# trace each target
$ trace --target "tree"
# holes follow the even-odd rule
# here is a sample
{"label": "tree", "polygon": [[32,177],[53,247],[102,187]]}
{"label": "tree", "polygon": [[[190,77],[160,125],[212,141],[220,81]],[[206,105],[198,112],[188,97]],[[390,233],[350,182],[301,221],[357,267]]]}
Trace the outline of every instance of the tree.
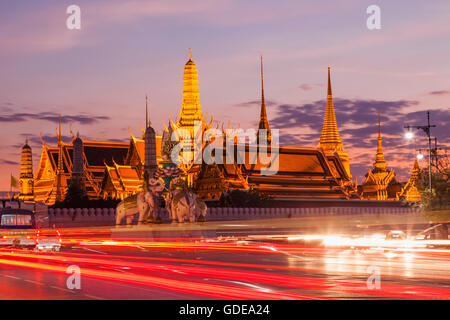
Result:
{"label": "tree", "polygon": [[446,209],[450,208],[450,162],[447,156],[445,155],[440,156],[436,155],[436,161],[432,161],[432,170],[431,172],[432,176],[431,180],[432,186],[432,191],[429,190],[429,168],[419,170],[418,188],[421,194],[423,207],[426,210]]}
{"label": "tree", "polygon": [[233,190],[225,193],[223,193],[219,201],[218,206],[223,207],[263,207],[267,205],[269,199],[266,195],[262,194],[255,190]]}

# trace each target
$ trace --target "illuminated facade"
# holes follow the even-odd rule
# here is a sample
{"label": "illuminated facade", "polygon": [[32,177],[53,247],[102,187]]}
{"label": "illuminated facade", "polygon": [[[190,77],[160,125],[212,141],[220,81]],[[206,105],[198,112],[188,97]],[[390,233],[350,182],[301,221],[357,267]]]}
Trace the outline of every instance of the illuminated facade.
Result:
{"label": "illuminated facade", "polygon": [[[348,173],[349,172],[348,157],[340,140],[334,113],[334,108],[332,100],[330,78],[329,81],[326,119],[321,139],[322,145],[318,148],[287,147],[279,147],[279,154],[276,158],[278,170],[272,174],[262,174],[262,169],[267,168],[268,164],[262,165],[259,160],[255,163],[249,159],[254,158],[263,139],[267,139],[267,144],[271,142],[272,136],[267,115],[264,93],[262,57],[261,58],[261,108],[258,129],[266,130],[267,136],[260,136],[258,131],[257,140],[259,145],[245,145],[244,164],[239,164],[237,160],[237,147],[240,143],[235,140],[235,163],[229,164],[224,156],[223,164],[201,165],[194,184],[195,190],[200,197],[207,199],[217,199],[221,197],[222,193],[231,189],[247,190],[251,189],[276,199],[346,199],[358,197],[351,187],[351,178]],[[344,154],[344,162],[339,156]],[[223,132],[223,137],[227,133]]]}
{"label": "illuminated facade", "polygon": [[199,94],[199,90],[198,73],[196,66],[192,59],[191,51],[189,48],[189,57],[187,63],[185,64],[183,78],[182,104],[177,125],[178,128],[188,130],[193,137],[194,131],[194,123],[197,121],[202,121],[203,117],[201,109]]}
{"label": "illuminated facade", "polygon": [[34,182],[33,173],[32,152],[31,148],[28,144],[28,138],[25,144],[22,148],[20,166],[19,188],[20,192],[18,197],[20,201],[32,202],[34,199]]}
{"label": "illuminated facade", "polygon": [[[250,160],[259,149],[264,138],[270,144],[273,138],[267,113],[264,92],[263,65],[261,56],[261,104],[258,128],[266,130],[267,136],[257,135],[257,144],[249,143],[244,146],[245,162],[240,164],[235,151],[234,160],[228,163],[224,152],[223,164],[209,164],[193,161],[195,156],[202,156],[204,149],[210,142],[201,140],[200,150],[194,150],[194,133],[201,135],[212,126],[213,119],[203,115],[200,103],[198,72],[189,49],[189,57],[184,67],[181,109],[178,118],[174,121],[170,119],[161,136],[157,136],[148,119],[148,104],[146,98],[146,127],[140,139],[132,135],[129,142],[92,141],[81,139],[79,135],[73,137],[72,143],[62,142],[60,126],[57,146],[51,147],[42,140],[42,152],[38,168],[34,179],[31,164],[31,150],[27,145],[23,148],[21,166],[21,188],[22,200],[26,196],[36,201],[51,204],[63,200],[70,182],[74,180],[80,182],[88,197],[92,199],[104,198],[121,199],[143,190],[144,172],[150,175],[159,167],[172,165],[169,152],[176,142],[170,140],[173,132],[185,131],[179,139],[187,155],[181,154],[192,161],[187,164],[179,164],[178,167],[184,171],[188,186],[204,199],[219,199],[223,193],[231,189],[246,190],[256,190],[275,199],[360,199],[351,180],[349,158],[339,134],[333,101],[329,67],[328,75],[327,99],[323,127],[318,145],[314,148],[290,146],[279,146],[278,170],[270,174],[263,174],[261,170],[264,166],[257,160],[255,164]],[[414,196],[415,180],[412,176],[403,190],[397,182],[393,170],[388,170],[382,150],[381,141],[381,132],[379,131],[377,156],[373,169],[369,171],[362,186],[362,198],[378,200],[397,199]],[[223,147],[225,150],[226,132],[222,124]],[[235,139],[234,147],[242,146],[241,142]],[[195,122],[200,123],[199,129],[194,126]]]}
{"label": "illuminated facade", "polygon": [[422,201],[422,198],[420,193],[417,187],[419,175],[420,170],[416,154],[415,152],[415,158],[412,170],[409,178],[405,185],[402,187],[401,191],[398,195],[398,199],[401,200],[405,200],[409,202],[418,202]]}
{"label": "illuminated facade", "polygon": [[397,194],[401,191],[401,185],[397,182],[395,173],[393,169],[387,169],[387,163],[385,160],[382,146],[381,127],[380,114],[379,116],[379,124],[376,159],[373,165],[375,167],[369,170],[365,176],[366,178],[362,185],[362,191],[361,198],[368,200],[398,200]]}

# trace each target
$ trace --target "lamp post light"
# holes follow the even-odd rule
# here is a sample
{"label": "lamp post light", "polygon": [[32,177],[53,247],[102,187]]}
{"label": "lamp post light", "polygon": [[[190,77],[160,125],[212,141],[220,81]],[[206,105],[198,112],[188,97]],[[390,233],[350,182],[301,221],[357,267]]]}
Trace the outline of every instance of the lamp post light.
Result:
{"label": "lamp post light", "polygon": [[417,158],[420,162],[424,157],[424,156],[419,150],[419,153],[417,154]]}
{"label": "lamp post light", "polygon": [[414,136],[413,132],[409,131],[408,130],[405,134],[406,139],[410,140],[414,138]]}
{"label": "lamp post light", "polygon": [[408,131],[405,135],[406,139],[410,139],[414,136],[412,132],[411,133],[411,128],[414,128],[423,130],[426,134],[428,138],[429,159],[429,186],[430,194],[432,191],[432,183],[431,162],[431,133],[431,128],[433,127],[437,127],[434,125],[430,125],[430,113],[431,112],[427,111],[427,119],[428,121],[426,126],[410,126],[408,125],[403,127],[408,129]]}

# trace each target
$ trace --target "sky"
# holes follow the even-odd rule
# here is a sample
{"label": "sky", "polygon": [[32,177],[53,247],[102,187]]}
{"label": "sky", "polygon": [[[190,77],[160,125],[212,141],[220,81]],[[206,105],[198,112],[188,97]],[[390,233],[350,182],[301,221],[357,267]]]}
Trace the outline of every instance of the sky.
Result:
{"label": "sky", "polygon": [[[19,177],[20,151],[27,137],[33,152],[34,171],[36,171],[42,147],[40,133],[49,145],[55,145],[58,114],[62,113],[64,141],[71,141],[70,127],[84,139],[96,140],[129,141],[128,127],[135,136],[140,136],[145,122],[145,94],[149,95],[150,118],[156,131],[161,133],[164,121],[178,116],[181,105],[183,68],[190,48],[199,73],[200,100],[203,112],[213,116],[215,121],[245,128],[257,127],[260,107],[260,82],[259,55],[264,56],[264,86],[271,129],[280,129],[281,145],[317,146],[325,110],[327,70],[331,66],[332,87],[338,126],[345,148],[349,154],[352,173],[361,182],[375,160],[378,118],[377,113],[381,114],[384,153],[389,167],[394,168],[400,181],[407,180],[414,158],[414,142],[404,139],[405,125],[426,125],[426,111],[430,110],[432,123],[438,126],[431,131],[441,146],[449,146],[450,100],[450,2],[446,0],[427,1],[339,0],[304,1],[300,0],[189,0],[128,1],[110,0],[80,1],[46,0],[34,1],[0,1],[0,151],[0,190],[9,190],[10,174]],[[81,30],[70,30],[66,27],[67,7],[73,3],[81,7]],[[369,30],[366,25],[368,5],[377,4],[381,10],[381,29]],[[416,130],[417,148],[426,148],[427,141],[424,133]]]}

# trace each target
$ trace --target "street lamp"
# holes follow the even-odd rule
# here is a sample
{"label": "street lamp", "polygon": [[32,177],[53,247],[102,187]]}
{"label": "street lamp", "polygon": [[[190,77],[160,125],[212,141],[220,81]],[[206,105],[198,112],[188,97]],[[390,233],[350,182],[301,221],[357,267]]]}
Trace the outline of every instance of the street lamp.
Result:
{"label": "street lamp", "polygon": [[413,132],[409,131],[408,130],[405,134],[405,138],[409,140],[413,139],[414,137],[414,136]]}
{"label": "street lamp", "polygon": [[420,151],[417,155],[417,158],[419,161],[423,159],[424,157],[424,156]]}
{"label": "street lamp", "polygon": [[426,134],[428,138],[429,156],[429,189],[431,194],[432,192],[432,183],[431,162],[431,130],[429,130],[433,127],[437,127],[434,125],[430,125],[430,113],[431,112],[427,111],[427,119],[428,121],[426,126],[410,126],[408,125],[403,127],[408,129],[408,131],[405,135],[405,137],[413,137],[413,133],[411,132],[411,128],[414,128],[423,130]]}

